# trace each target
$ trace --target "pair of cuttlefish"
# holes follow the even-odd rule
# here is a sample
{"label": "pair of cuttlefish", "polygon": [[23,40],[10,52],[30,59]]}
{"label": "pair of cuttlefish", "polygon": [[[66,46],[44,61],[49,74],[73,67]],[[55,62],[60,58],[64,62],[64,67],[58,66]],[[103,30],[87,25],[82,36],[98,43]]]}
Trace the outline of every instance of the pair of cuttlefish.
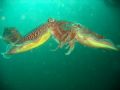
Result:
{"label": "pair of cuttlefish", "polygon": [[44,24],[40,26],[31,32],[24,36],[23,36],[16,30],[17,29],[13,27],[5,28],[5,29],[3,33],[2,39],[8,43],[10,47],[5,53],[2,53],[3,56],[7,56],[16,54],[28,51],[32,49],[42,45],[43,44],[52,36],[54,36],[54,39],[58,41],[58,47],[55,49],[59,48],[61,48],[65,45],[69,45],[66,47],[69,48],[68,53],[67,51],[66,55],[69,55],[73,50],[75,46],[75,42],[78,42],[83,45],[95,48],[109,49],[112,50],[119,51],[119,47],[118,46],[113,44],[110,40],[105,39],[103,36],[89,30],[84,26],[80,24],[76,23],[69,22],[65,21],[59,21],[51,18],[49,19],[48,19],[47,23]]}

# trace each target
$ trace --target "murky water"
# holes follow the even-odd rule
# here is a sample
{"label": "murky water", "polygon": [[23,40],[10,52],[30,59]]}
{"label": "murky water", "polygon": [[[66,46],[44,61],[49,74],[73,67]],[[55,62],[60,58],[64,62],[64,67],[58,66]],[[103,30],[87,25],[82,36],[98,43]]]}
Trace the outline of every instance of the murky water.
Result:
{"label": "murky water", "polygon": [[[16,55],[13,55],[10,59],[6,59],[0,54],[0,90],[120,90],[120,52],[91,48],[81,45],[78,43],[75,44],[75,49],[70,55],[66,56],[64,53],[68,51],[64,48],[58,49],[55,53],[52,49],[56,48],[58,44],[54,41],[52,37],[45,44],[30,51]],[[0,0],[0,35],[2,36],[3,31],[5,27],[15,27],[19,30],[22,35],[25,35],[32,30],[38,26],[41,25],[47,21],[47,19],[51,17],[60,20],[74,22],[83,24],[91,30],[102,35],[111,40],[117,45],[120,45],[120,4],[119,0]],[[2,40],[0,40],[0,51],[1,53],[6,51],[7,44]]]}

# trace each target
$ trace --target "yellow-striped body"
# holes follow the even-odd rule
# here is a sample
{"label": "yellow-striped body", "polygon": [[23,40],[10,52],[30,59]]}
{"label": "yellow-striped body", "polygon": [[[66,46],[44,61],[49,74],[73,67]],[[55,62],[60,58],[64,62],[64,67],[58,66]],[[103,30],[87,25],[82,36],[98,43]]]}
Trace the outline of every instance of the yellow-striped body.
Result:
{"label": "yellow-striped body", "polygon": [[117,51],[118,49],[113,43],[106,39],[99,39],[95,37],[88,34],[89,35],[81,33],[78,31],[76,37],[77,41],[82,44],[90,47],[97,48],[109,49]]}
{"label": "yellow-striped body", "polygon": [[104,40],[98,40],[91,38],[90,37],[87,41],[91,47],[99,48],[108,49],[114,50],[117,51],[118,49],[119,48],[115,47],[116,46],[111,43],[112,42],[107,42],[109,41],[102,39]]}
{"label": "yellow-striped body", "polygon": [[41,36],[35,40],[31,41],[28,41],[21,44],[22,45],[12,47],[7,53],[8,54],[15,54],[24,52],[30,50],[39,46],[46,42],[49,38],[50,38],[51,34],[50,30],[46,30],[48,31],[46,32]]}

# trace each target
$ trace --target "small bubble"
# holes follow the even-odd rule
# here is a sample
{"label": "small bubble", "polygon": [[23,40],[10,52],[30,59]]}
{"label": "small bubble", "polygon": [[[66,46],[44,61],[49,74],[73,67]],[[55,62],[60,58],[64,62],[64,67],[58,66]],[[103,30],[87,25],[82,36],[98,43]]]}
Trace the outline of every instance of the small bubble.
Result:
{"label": "small bubble", "polygon": [[44,61],[41,63],[44,65],[47,63]]}
{"label": "small bubble", "polygon": [[21,17],[21,20],[25,20],[26,18],[25,14],[24,16],[23,14]]}
{"label": "small bubble", "polygon": [[0,19],[3,21],[6,19],[5,15],[4,17],[3,15]]}
{"label": "small bubble", "polygon": [[63,4],[62,2],[61,7],[65,7],[64,2]]}

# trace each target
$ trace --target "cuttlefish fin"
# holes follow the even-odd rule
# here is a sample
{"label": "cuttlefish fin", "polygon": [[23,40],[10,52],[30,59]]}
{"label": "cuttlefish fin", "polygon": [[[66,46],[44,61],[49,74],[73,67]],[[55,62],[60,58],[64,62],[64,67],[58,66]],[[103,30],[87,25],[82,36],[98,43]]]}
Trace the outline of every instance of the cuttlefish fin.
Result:
{"label": "cuttlefish fin", "polygon": [[13,45],[17,43],[18,41],[22,39],[22,36],[15,27],[7,27],[9,28],[5,28],[3,32],[2,39],[7,43]]}
{"label": "cuttlefish fin", "polygon": [[92,32],[92,36],[93,35],[99,39],[104,39],[105,37],[99,34]]}

